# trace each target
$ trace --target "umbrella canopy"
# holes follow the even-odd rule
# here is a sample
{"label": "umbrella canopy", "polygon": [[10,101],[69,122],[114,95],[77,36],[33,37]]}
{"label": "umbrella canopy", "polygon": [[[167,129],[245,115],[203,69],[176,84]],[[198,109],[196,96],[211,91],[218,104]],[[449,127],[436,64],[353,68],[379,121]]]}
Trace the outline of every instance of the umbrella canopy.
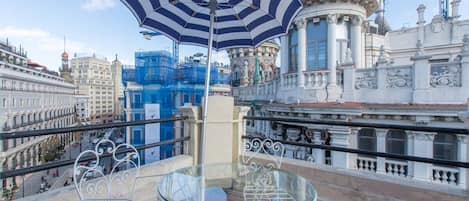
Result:
{"label": "umbrella canopy", "polygon": [[[286,33],[291,22],[296,14],[302,7],[301,0],[218,0],[215,6],[213,30],[213,48],[219,50],[227,48],[240,47],[256,47],[266,40],[280,36]],[[140,26],[163,34],[170,38],[183,44],[189,44],[207,47],[209,35],[211,10],[210,7],[210,0],[121,0],[129,8],[136,18]]]}
{"label": "umbrella canopy", "polygon": [[137,19],[140,26],[160,33],[182,44],[188,44],[208,47],[206,78],[204,92],[202,135],[201,154],[201,163],[205,163],[205,138],[210,74],[211,56],[212,48],[219,50],[227,48],[244,47],[256,47],[265,41],[286,34],[291,23],[294,17],[302,9],[302,4],[301,0],[121,0],[131,11]]}

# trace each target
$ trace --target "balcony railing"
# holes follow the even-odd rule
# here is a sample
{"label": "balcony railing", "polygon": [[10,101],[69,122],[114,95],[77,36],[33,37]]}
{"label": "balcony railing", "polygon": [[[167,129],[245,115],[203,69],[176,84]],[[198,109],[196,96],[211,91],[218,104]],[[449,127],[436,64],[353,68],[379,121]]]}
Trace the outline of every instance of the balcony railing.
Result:
{"label": "balcony railing", "polygon": [[[432,150],[416,151],[404,155],[358,149],[356,145],[348,144],[359,134],[351,132],[352,128],[356,131],[362,128],[401,130],[408,132],[418,132],[427,134],[436,133],[445,135],[458,134],[459,145],[454,146],[459,147],[458,152],[465,152],[467,145],[466,141],[462,138],[468,138],[469,130],[463,129],[440,127],[408,126],[403,125],[348,122],[285,118],[255,117],[245,117],[246,122],[253,122],[257,125],[267,125],[263,122],[271,122],[281,128],[283,128],[279,131],[267,132],[262,132],[264,126],[258,126],[261,130],[253,131],[253,128],[248,126],[246,135],[241,137],[247,140],[256,138],[267,139],[271,139],[275,142],[279,142],[289,147],[285,150],[305,150],[305,153],[294,152],[294,153],[285,152],[285,157],[307,161],[317,164],[328,165],[323,162],[325,160],[310,160],[313,156],[321,155],[321,158],[325,158],[325,152],[331,153],[331,163],[332,167],[338,167],[376,174],[382,174],[390,176],[394,178],[407,178],[426,181],[430,183],[435,183],[467,189],[466,172],[465,168],[469,168],[469,164],[465,157],[467,153],[459,153],[464,156],[457,160],[446,160],[427,157],[433,154]],[[317,127],[317,129],[329,129],[332,145],[326,145],[322,139],[320,143],[312,137],[303,132],[286,132],[282,133],[282,129],[286,129],[289,125],[293,128],[297,130],[301,127],[307,129]],[[433,146],[432,138],[424,138],[416,137],[412,143],[415,145],[414,149],[422,143],[427,143],[423,146]],[[340,129],[335,132],[334,129]],[[420,142],[418,140],[427,140]],[[346,130],[350,130],[349,134]]]}
{"label": "balcony railing", "polygon": [[[8,199],[11,198],[17,198],[27,196],[24,192],[29,190],[25,189],[25,186],[30,184],[25,183],[25,179],[35,174],[39,175],[43,174],[45,175],[44,171],[50,172],[59,171],[59,168],[72,168],[71,165],[73,165],[77,156],[82,151],[82,147],[95,149],[91,143],[91,137],[92,133],[101,133],[93,131],[103,131],[103,129],[123,128],[123,127],[143,125],[160,123],[161,124],[180,121],[185,118],[178,117],[176,118],[170,118],[138,121],[111,123],[105,124],[49,129],[29,131],[7,132],[2,132],[0,136],[0,140],[15,140],[20,138],[42,136],[47,137],[43,140],[50,139],[48,143],[59,143],[49,145],[53,147],[56,146],[59,148],[49,150],[43,146],[38,146],[38,149],[29,155],[29,149],[12,156],[6,156],[5,161],[6,166],[0,174],[0,178],[3,182],[3,196]],[[172,155],[184,154],[184,143],[191,138],[188,136],[182,136],[177,138],[135,146],[136,149],[140,152],[151,148],[172,145]],[[67,135],[70,137],[70,133],[81,133],[80,137],[76,137],[74,144],[70,138],[62,138]],[[88,162],[97,159],[94,157],[84,157],[79,162]],[[132,150],[128,148],[117,151],[116,154],[123,154]],[[105,153],[101,158],[107,158],[112,157],[111,153]],[[83,140],[88,135],[88,145]],[[22,178],[22,182],[18,181],[16,177]],[[59,153],[51,158],[49,155]],[[32,157],[31,158],[23,157],[23,155]],[[39,183],[37,183],[35,188],[38,188]],[[73,147],[79,145],[80,152],[77,147]]]}

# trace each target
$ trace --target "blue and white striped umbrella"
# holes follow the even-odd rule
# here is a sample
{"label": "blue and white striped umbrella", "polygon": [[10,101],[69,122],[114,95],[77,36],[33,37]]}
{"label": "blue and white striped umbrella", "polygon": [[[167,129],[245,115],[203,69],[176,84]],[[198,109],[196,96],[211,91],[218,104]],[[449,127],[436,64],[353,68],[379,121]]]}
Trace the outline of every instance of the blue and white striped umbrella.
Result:
{"label": "blue and white striped umbrella", "polygon": [[[254,47],[259,45],[265,41],[285,34],[291,22],[296,14],[302,8],[302,4],[301,0],[219,0],[215,2],[213,30],[213,48],[218,50],[236,47]],[[163,34],[170,38],[183,44],[197,45],[207,47],[209,38],[211,10],[210,8],[211,0],[121,0],[132,12],[136,18],[140,26]]]}
{"label": "blue and white striped umbrella", "polygon": [[[121,0],[131,11],[137,19],[140,26],[160,33],[182,44],[189,44],[193,45],[204,46],[208,48],[206,77],[204,89],[204,97],[208,97],[209,91],[210,69],[212,48],[219,50],[238,47],[256,47],[265,41],[286,34],[291,23],[295,16],[302,8],[302,0]],[[205,140],[208,98],[204,98],[204,104],[202,132],[201,159],[203,164],[205,160]]]}

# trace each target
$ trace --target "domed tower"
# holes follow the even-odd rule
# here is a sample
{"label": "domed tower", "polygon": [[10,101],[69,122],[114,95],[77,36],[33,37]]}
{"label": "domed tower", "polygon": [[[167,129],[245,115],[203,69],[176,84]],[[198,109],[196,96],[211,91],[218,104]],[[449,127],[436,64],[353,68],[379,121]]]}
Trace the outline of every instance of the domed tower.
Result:
{"label": "domed tower", "polygon": [[[271,40],[263,43],[263,44],[256,48],[232,48],[227,50],[230,60],[232,72],[232,86],[236,87],[241,86],[254,85],[254,77],[258,76],[259,83],[261,83],[275,79],[278,75],[279,71],[277,65],[275,64],[280,47],[275,41]],[[256,62],[257,58],[259,63],[259,74],[255,75]]]}
{"label": "domed tower", "polygon": [[[378,0],[351,1],[321,0],[304,0],[304,7],[296,16],[289,30],[288,35],[280,37],[281,45],[281,90],[288,91],[288,95],[280,93],[276,93],[280,100],[286,102],[294,100],[299,101],[336,101],[340,99],[341,91],[341,76],[339,67],[343,64],[349,62],[353,62],[355,68],[364,68],[365,52],[365,33],[364,22],[378,7]],[[350,55],[351,61],[347,61],[347,51]],[[289,93],[289,89],[297,90],[295,93]],[[316,76],[319,71],[325,73]]]}
{"label": "domed tower", "polygon": [[60,71],[60,76],[65,79],[66,82],[73,83],[73,80],[71,74],[71,69],[69,66],[69,56],[67,52],[66,53],[66,49],[65,36],[64,38],[64,51],[61,56],[62,60],[62,65],[59,71]]}

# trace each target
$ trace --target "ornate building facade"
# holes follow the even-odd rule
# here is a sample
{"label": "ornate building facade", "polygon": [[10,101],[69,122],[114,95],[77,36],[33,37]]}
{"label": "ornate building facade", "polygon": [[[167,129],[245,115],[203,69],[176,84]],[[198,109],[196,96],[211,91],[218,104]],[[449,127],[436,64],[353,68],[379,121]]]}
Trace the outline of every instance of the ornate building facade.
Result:
{"label": "ornate building facade", "polygon": [[[8,43],[0,42],[0,125],[3,133],[44,129],[60,128],[70,126],[75,123],[74,97],[74,86],[59,76],[57,72],[50,71],[46,67],[29,61],[23,49],[18,49]],[[6,139],[0,140],[0,162],[2,170],[9,169],[24,168],[40,164],[44,159],[47,150],[57,147],[60,143],[64,143],[67,137],[70,141],[71,135],[64,134],[60,135],[18,138],[16,139]],[[14,178],[9,178],[1,182],[1,189],[5,188],[10,189],[16,187],[19,181]]]}
{"label": "ornate building facade", "polygon": [[91,56],[87,56],[79,57],[75,55],[71,62],[72,74],[75,86],[77,86],[77,93],[75,94],[89,96],[88,109],[91,123],[101,123],[112,122],[114,119],[115,104],[114,106],[114,84],[112,76],[111,63],[104,58],[100,58],[94,54]]}
{"label": "ornate building facade", "polygon": [[[249,114],[253,116],[386,124],[392,125],[435,126],[468,129],[469,67],[469,20],[461,20],[458,12],[460,0],[454,0],[451,4],[452,16],[437,15],[427,24],[424,18],[425,5],[420,5],[417,9],[418,16],[417,26],[392,31],[382,17],[382,5],[377,1],[361,1],[305,0],[303,10],[297,15],[288,35],[281,38],[280,53],[281,61],[279,78],[274,80],[249,86],[243,85],[233,88],[233,93],[238,103],[253,106]],[[430,132],[417,132],[393,129],[381,129],[318,125],[285,122],[249,121],[248,132],[279,139],[398,154],[457,161],[468,161],[468,136],[464,135]],[[406,184],[409,178],[417,182],[416,186],[422,187],[430,183],[446,189],[469,189],[469,175],[464,168],[445,167],[431,164],[396,160],[382,157],[372,157],[349,153],[292,147],[287,147],[288,157],[311,161],[329,167],[378,174],[378,178]],[[366,20],[376,11],[378,19],[370,23]]]}
{"label": "ornate building facade", "polygon": [[116,57],[114,61],[112,61],[111,68],[113,83],[113,88],[114,92],[113,97],[115,111],[114,112],[114,119],[122,119],[123,115],[123,101],[124,97],[122,81],[122,64],[118,59],[116,54]]}
{"label": "ornate building facade", "polygon": [[260,83],[267,82],[273,80],[279,75],[278,68],[275,64],[279,50],[279,45],[274,41],[267,41],[259,47],[255,48],[235,48],[227,50],[231,62],[232,80],[232,86],[244,86],[253,85],[254,83],[256,69],[256,62],[259,62],[258,77]]}

